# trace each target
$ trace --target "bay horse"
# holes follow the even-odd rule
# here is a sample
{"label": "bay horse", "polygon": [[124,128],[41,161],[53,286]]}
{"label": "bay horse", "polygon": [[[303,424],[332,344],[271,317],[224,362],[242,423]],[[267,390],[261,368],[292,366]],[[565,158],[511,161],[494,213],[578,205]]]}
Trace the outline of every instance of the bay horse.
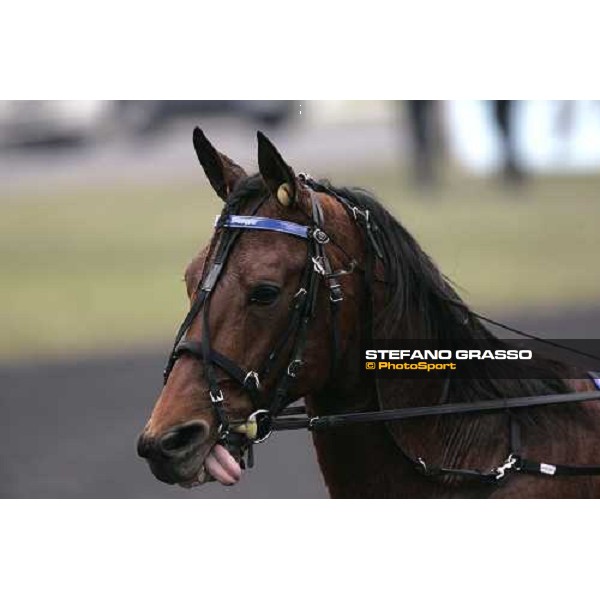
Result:
{"label": "bay horse", "polygon": [[[215,149],[198,127],[193,135],[194,147],[211,186],[225,204],[209,244],[190,263],[184,275],[191,308],[179,330],[165,373],[165,384],[139,440],[137,453],[147,460],[154,475],[163,482],[189,487],[216,480],[225,485],[235,485],[250,458],[251,442],[267,438],[274,416],[286,413],[293,402],[304,397],[308,417],[409,411],[415,407],[463,407],[525,396],[547,396],[595,390],[594,382],[584,371],[556,362],[542,364],[536,380],[529,377],[460,379],[366,379],[361,372],[362,348],[373,339],[469,340],[482,338],[494,348],[503,344],[468,307],[407,230],[398,222],[375,196],[359,188],[340,187],[296,173],[266,136],[258,132],[258,173],[250,176],[229,158]],[[311,431],[318,460],[329,493],[334,498],[593,497],[600,496],[600,468],[572,467],[558,467],[564,477],[551,477],[560,463],[592,464],[599,461],[600,406],[591,401],[493,412],[432,414],[424,418],[380,422],[374,419],[344,427]],[[522,461],[509,453],[515,442],[519,437],[519,453],[537,462]],[[544,476],[524,467],[532,463]]]}

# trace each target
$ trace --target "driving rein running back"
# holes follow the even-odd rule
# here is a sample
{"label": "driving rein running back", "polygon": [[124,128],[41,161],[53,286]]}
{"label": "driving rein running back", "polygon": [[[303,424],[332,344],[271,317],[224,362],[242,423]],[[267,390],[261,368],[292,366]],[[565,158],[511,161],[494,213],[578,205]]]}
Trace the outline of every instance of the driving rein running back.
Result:
{"label": "driving rein running back", "polygon": [[[325,193],[339,201],[363,232],[367,241],[365,265],[363,269],[367,297],[372,299],[375,260],[383,258],[381,241],[377,224],[370,220],[369,211],[304,174],[300,174],[299,179],[309,192],[311,214],[305,214],[311,225],[255,216],[269,196],[263,197],[249,216],[236,214],[237,202],[227,202],[214,227],[221,233],[212,264],[208,269],[208,256],[195,299],[178,332],[163,375],[165,385],[178,357],[186,354],[202,361],[218,425],[219,441],[238,457],[243,468],[253,466],[253,444],[265,441],[273,430],[305,429],[318,431],[350,424],[399,421],[419,417],[504,411],[514,408],[587,401],[600,398],[600,391],[570,393],[541,396],[488,400],[469,403],[444,403],[450,380],[446,380],[440,405],[344,414],[307,418],[303,407],[288,407],[296,398],[290,398],[290,389],[302,364],[309,327],[315,313],[319,283],[322,278],[328,287],[332,326],[332,373],[340,357],[339,307],[344,298],[339,279],[360,267],[325,229],[323,211],[318,198],[313,192]],[[236,242],[243,230],[279,232],[306,240],[308,248],[306,264],[290,312],[290,318],[283,334],[262,365],[255,370],[247,370],[212,348],[209,327],[210,298]],[[503,464],[487,472],[471,469],[458,469],[432,466],[400,449],[409,462],[422,474],[430,477],[453,475],[489,483],[499,483],[510,471],[553,476],[564,475],[600,475],[600,465],[583,466],[550,464],[525,459],[519,455],[520,437],[517,421],[510,418],[510,454]],[[223,405],[224,397],[217,380],[215,367],[220,367],[250,395],[255,410],[244,422],[230,421]],[[264,397],[261,384],[280,357],[289,340],[292,344],[287,367],[277,382],[271,399]],[[346,269],[334,271],[324,249],[329,242],[340,249],[349,260]],[[201,312],[203,321],[202,341],[182,340],[193,321]],[[373,304],[372,300],[366,304],[365,329],[372,339]],[[508,329],[513,329],[478,314],[459,304],[469,314]],[[600,390],[600,373],[590,373],[596,387]],[[289,186],[284,185],[283,193],[289,193]],[[524,332],[517,332],[541,340]]]}

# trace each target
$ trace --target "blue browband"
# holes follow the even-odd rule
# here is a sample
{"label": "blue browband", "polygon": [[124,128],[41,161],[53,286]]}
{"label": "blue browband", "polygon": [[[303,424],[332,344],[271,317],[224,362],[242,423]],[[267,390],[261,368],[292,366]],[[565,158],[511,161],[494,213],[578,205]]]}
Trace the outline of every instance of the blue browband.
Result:
{"label": "blue browband", "polygon": [[310,227],[292,222],[257,216],[230,215],[223,221],[219,222],[220,217],[217,217],[216,225],[224,227],[233,228],[255,230],[265,230],[283,233],[306,239],[309,237]]}

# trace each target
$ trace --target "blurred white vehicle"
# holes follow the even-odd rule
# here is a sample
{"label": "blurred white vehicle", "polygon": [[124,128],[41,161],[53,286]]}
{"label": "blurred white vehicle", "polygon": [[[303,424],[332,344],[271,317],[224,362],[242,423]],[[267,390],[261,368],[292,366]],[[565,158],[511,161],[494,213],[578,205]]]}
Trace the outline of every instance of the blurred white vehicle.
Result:
{"label": "blurred white vehicle", "polygon": [[41,101],[20,100],[18,101],[0,101],[0,145],[9,145],[55,143],[88,140],[93,139],[101,135],[112,106],[110,101],[83,100],[73,101]]}

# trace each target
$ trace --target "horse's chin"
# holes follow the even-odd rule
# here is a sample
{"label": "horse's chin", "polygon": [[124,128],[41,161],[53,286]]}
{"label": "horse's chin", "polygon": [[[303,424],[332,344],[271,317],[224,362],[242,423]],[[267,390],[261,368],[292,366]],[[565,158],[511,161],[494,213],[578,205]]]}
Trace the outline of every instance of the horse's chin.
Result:
{"label": "horse's chin", "polygon": [[242,472],[239,460],[232,455],[225,447],[219,444],[215,444],[207,454],[194,475],[190,477],[178,482],[178,485],[187,489],[199,486],[212,481],[217,481],[223,485],[228,486],[232,486],[239,482]]}
{"label": "horse's chin", "polygon": [[193,477],[185,481],[179,482],[178,485],[186,489],[189,489],[203,485],[211,481],[214,481],[214,479],[206,470],[203,463],[197,474]]}

